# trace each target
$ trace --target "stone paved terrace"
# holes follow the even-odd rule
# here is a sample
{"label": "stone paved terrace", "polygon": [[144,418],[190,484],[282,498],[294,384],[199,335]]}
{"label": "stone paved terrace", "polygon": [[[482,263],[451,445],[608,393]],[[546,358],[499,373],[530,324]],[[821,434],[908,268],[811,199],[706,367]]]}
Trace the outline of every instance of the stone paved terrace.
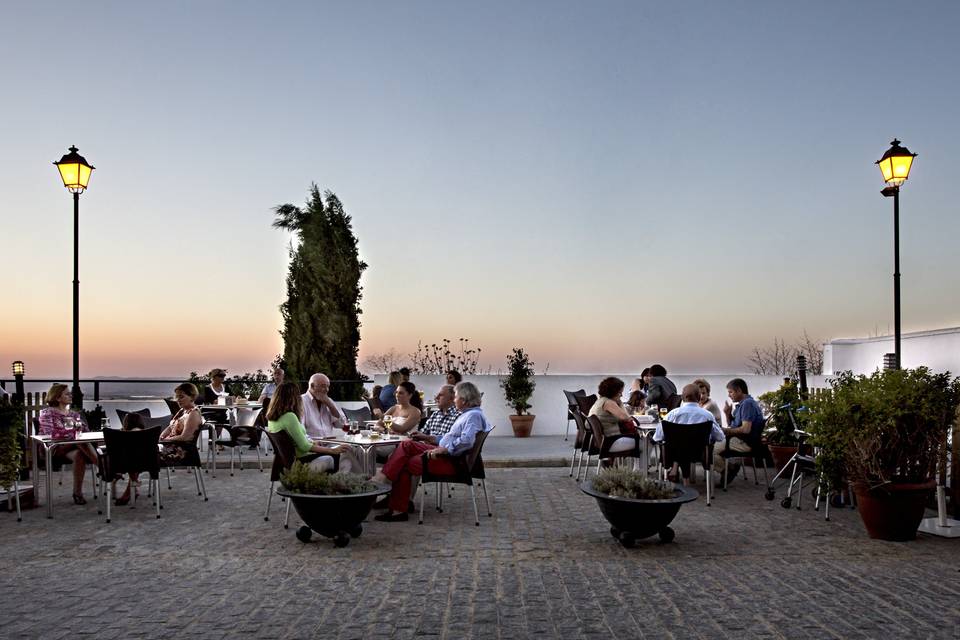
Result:
{"label": "stone paved terrace", "polygon": [[489,471],[495,514],[475,527],[464,487],[458,487],[443,514],[428,510],[425,524],[370,522],[360,539],[339,550],[323,537],[305,546],[281,526],[282,503],[275,501],[272,521],[262,521],[267,475],[253,471],[207,479],[210,503],[197,499],[190,474],[177,472],[160,521],[143,500],[137,509],[118,508],[110,525],[97,515],[95,505],[72,506],[67,487],[56,487],[56,520],[47,520],[42,509],[27,511],[21,524],[10,513],[0,513],[0,582],[4,604],[0,616],[0,637],[9,638],[377,638],[960,638],[960,542],[924,536],[912,543],[888,543],[868,540],[855,511],[835,511],[830,523],[811,510],[786,510],[762,497],[762,488],[740,481],[708,509],[702,499],[683,507],[674,523],[676,542],[664,545],[651,539],[626,550],[613,540],[592,499],[582,494],[562,468],[508,468]]}

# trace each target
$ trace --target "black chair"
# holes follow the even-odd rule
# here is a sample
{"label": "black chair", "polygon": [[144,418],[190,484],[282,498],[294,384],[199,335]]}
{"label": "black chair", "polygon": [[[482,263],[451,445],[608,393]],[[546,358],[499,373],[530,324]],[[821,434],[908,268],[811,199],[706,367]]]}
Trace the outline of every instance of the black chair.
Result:
{"label": "black chair", "polygon": [[141,410],[131,411],[125,411],[120,409],[116,409],[116,413],[119,421],[119,424],[121,427],[126,416],[132,413],[139,414],[145,419],[149,418],[151,417],[151,413],[149,408],[139,409]]}
{"label": "black chair", "polygon": [[[478,527],[480,523],[474,486],[474,481],[478,479],[483,491],[489,517],[493,517],[485,484],[485,472],[482,460],[482,447],[490,431],[477,433],[473,447],[469,451],[460,456],[450,458],[456,468],[452,474],[435,474],[430,472],[428,452],[424,453],[422,457],[422,473],[420,481],[420,499],[419,524],[423,524],[423,518],[425,495],[425,484],[430,482],[469,485],[475,516],[475,523]],[[437,491],[437,511],[442,513],[442,492],[438,486]]]}
{"label": "black chair", "polygon": [[[576,408],[573,414],[577,430],[575,445],[575,457],[577,465],[576,478],[579,482],[581,467],[585,467],[584,477],[589,473],[590,456],[599,454],[599,447],[594,441],[590,428],[587,424],[586,417],[598,397],[595,393],[588,396],[575,396]],[[571,460],[571,477],[573,474],[574,460]],[[583,465],[584,456],[586,456],[586,465]]]}
{"label": "black chair", "polygon": [[236,453],[239,458],[239,470],[243,471],[242,450],[246,447],[256,450],[258,461],[259,471],[263,472],[262,460],[260,453],[259,445],[262,429],[254,426],[234,426],[226,425],[222,428],[230,435],[230,439],[219,438],[215,441],[215,445],[230,448],[230,476],[234,476],[234,454]]}
{"label": "black chair", "polygon": [[176,413],[180,411],[180,407],[178,403],[174,400],[169,398],[163,398],[166,404],[171,415],[176,415]]}
{"label": "black chair", "polygon": [[[581,397],[586,395],[585,390],[572,391],[574,392],[564,390],[563,392],[566,398],[568,404],[567,423],[564,440],[567,441],[568,439],[570,424],[574,419],[574,412],[578,410],[578,406],[575,399],[579,396]],[[572,464],[571,466],[571,476],[572,474]]]}
{"label": "black chair", "polygon": [[[731,459],[738,458],[743,460],[751,459],[755,478],[755,484],[759,485],[757,470],[758,463],[763,466],[763,471],[768,492],[770,488],[769,478],[767,471],[767,461],[773,459],[766,445],[761,441],[747,444],[752,447],[750,451],[739,451],[730,449],[730,438],[727,438],[724,450],[720,452],[720,456],[725,459],[722,490],[727,491],[729,475],[729,463]],[[744,481],[747,481],[746,474],[746,470],[744,469]]]}
{"label": "black chair", "polygon": [[199,438],[203,430],[203,424],[197,428],[192,441],[175,441],[165,442],[164,446],[176,447],[184,451],[183,459],[175,463],[164,463],[161,459],[160,466],[167,471],[168,490],[172,490],[170,470],[174,468],[192,468],[199,497],[203,495],[204,501],[208,501],[202,476],[203,463],[199,451]]}
{"label": "black chair", "polygon": [[712,465],[714,445],[710,441],[713,423],[708,421],[694,424],[679,424],[666,421],[662,421],[662,426],[664,437],[663,446],[664,476],[667,466],[677,463],[683,477],[693,480],[695,476],[695,464],[700,463],[704,468],[706,479],[706,504],[710,507],[712,494]]}
{"label": "black chair", "polygon": [[[162,506],[159,488],[159,467],[158,443],[162,427],[153,427],[148,429],[128,431],[109,429],[103,431],[104,446],[99,449],[98,464],[101,480],[112,484],[124,475],[131,474],[148,473],[151,492],[154,498],[158,520]],[[106,522],[111,522],[111,505],[114,491],[112,489],[100,498],[106,500]],[[132,505],[136,505],[136,493]],[[102,514],[102,509],[97,510]]]}
{"label": "black chair", "polygon": [[[594,415],[587,418],[587,423],[590,429],[592,438],[597,447],[598,462],[597,473],[599,473],[601,465],[604,460],[613,461],[626,458],[634,458],[638,460],[641,458],[641,452],[639,436],[637,433],[631,434],[620,434],[608,436],[603,433],[603,425],[598,416]],[[633,441],[633,448],[618,451],[611,451],[613,444],[624,439],[629,439]]]}
{"label": "black chair", "polygon": [[367,397],[366,400],[369,409],[372,416],[376,416],[378,411],[382,417],[383,411],[381,404],[380,406],[379,398],[373,397]]}
{"label": "black chair", "polygon": [[[308,463],[322,454],[313,453],[297,458],[294,441],[286,431],[272,432],[261,429],[268,439],[274,451],[274,457],[270,477],[270,485],[267,504],[264,517],[264,521],[269,521],[269,512],[275,483],[279,481],[283,472],[291,468],[294,462],[299,461]],[[288,524],[290,508],[290,501],[287,501],[283,524],[284,528],[288,528]],[[333,473],[339,469],[339,455],[332,455],[334,462]]]}
{"label": "black chair", "polygon": [[344,409],[342,410],[347,420],[351,422],[356,421],[361,422],[372,420],[372,413],[368,406],[367,408],[349,409]]}

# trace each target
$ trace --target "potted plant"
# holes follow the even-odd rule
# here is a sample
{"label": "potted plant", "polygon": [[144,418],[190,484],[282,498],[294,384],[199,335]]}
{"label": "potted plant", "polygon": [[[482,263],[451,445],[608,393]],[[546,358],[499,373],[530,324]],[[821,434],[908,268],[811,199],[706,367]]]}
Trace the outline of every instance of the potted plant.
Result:
{"label": "potted plant", "polygon": [[298,461],[281,476],[282,489],[276,493],[290,499],[299,516],[307,524],[297,531],[297,538],[303,542],[309,542],[313,531],[333,539],[337,547],[345,547],[351,538],[359,537],[362,532],[362,522],[370,512],[377,497],[389,492],[391,487],[369,482],[361,474],[345,473],[331,474],[315,469]]}
{"label": "potted plant", "polygon": [[610,534],[626,547],[634,546],[636,540],[657,534],[662,542],[671,542],[676,534],[669,526],[683,504],[694,500],[700,495],[695,489],[661,481],[652,480],[640,472],[620,467],[610,467],[603,470],[589,483],[581,483],[581,491],[595,498],[602,513],[611,525]]}
{"label": "potted plant", "polygon": [[766,408],[769,415],[766,424],[771,430],[766,433],[765,438],[777,471],[782,470],[793,456],[798,452],[798,437],[794,434],[795,429],[805,430],[809,413],[799,410],[803,404],[796,381],[787,379],[780,388],[760,395],[758,399]]}
{"label": "potted plant", "polygon": [[[18,405],[9,403],[5,396],[0,396],[0,491],[8,491],[13,488],[20,472],[21,452],[19,444],[19,436],[22,430],[23,407]],[[12,494],[5,493],[4,502]]]}
{"label": "potted plant", "polygon": [[818,465],[825,478],[835,485],[846,480],[852,483],[857,499],[859,512],[870,537],[888,540],[914,540],[928,500],[936,487],[935,476],[938,461],[946,442],[946,435],[956,420],[957,405],[960,400],[960,379],[951,379],[949,373],[935,374],[924,367],[911,370],[882,370],[867,376],[846,372],[831,380],[832,392],[811,403],[810,427],[812,444],[821,447]]}
{"label": "potted plant", "polygon": [[514,408],[515,414],[509,416],[515,437],[528,437],[531,433],[535,416],[526,412],[532,407],[528,402],[534,392],[535,386],[533,364],[522,348],[514,348],[512,354],[507,356],[508,370],[508,375],[500,380],[500,385],[504,392],[507,406]]}

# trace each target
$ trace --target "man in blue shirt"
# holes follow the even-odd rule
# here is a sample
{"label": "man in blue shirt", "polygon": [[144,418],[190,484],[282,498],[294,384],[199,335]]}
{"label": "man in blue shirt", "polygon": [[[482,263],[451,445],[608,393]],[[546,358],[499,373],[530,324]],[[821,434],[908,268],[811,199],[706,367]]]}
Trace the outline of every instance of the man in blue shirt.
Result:
{"label": "man in blue shirt", "polygon": [[[708,422],[712,424],[710,443],[723,443],[725,436],[722,429],[717,423],[713,415],[699,405],[701,394],[700,387],[696,384],[686,384],[681,391],[682,402],[679,407],[670,411],[664,420],[676,424],[697,424]],[[661,421],[657,427],[653,437],[654,442],[661,442],[665,439]],[[685,485],[690,474],[689,464],[685,464],[682,470]],[[673,463],[670,475],[676,475],[678,468],[678,463]]]}
{"label": "man in blue shirt", "polygon": [[438,474],[451,474],[456,472],[456,458],[468,453],[474,445],[478,433],[491,431],[491,427],[480,407],[481,395],[476,386],[469,382],[461,382],[455,386],[454,406],[460,413],[450,430],[439,439],[438,445],[406,439],[396,449],[382,469],[372,477],[371,481],[382,484],[393,484],[389,499],[389,512],[375,517],[376,520],[389,522],[407,520],[408,516],[412,476],[423,475],[423,453],[427,456],[430,472]]}
{"label": "man in blue shirt", "polygon": [[[729,450],[743,452],[749,452],[760,445],[761,437],[765,424],[765,420],[758,402],[749,395],[746,382],[739,378],[733,378],[727,385],[728,398],[738,406],[734,410],[731,404],[725,404],[724,411],[728,427],[723,430],[727,440]],[[714,470],[723,473],[726,460],[719,455],[721,450],[717,447],[714,458]],[[740,467],[739,463],[731,462],[728,479],[735,477]]]}

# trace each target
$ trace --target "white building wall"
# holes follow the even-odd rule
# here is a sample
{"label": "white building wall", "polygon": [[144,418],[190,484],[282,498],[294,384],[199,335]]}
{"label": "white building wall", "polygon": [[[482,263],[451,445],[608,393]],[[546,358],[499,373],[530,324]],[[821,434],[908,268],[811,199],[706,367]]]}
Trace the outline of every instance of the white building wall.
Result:
{"label": "white building wall", "polygon": [[[960,328],[943,329],[903,334],[901,339],[902,357],[902,366],[906,368],[925,366],[936,372],[949,371],[960,375]],[[824,373],[833,374],[846,370],[851,370],[855,373],[870,373],[883,366],[883,354],[894,352],[894,336],[881,336],[877,337],[856,339],[836,339],[825,345],[824,362]]]}

